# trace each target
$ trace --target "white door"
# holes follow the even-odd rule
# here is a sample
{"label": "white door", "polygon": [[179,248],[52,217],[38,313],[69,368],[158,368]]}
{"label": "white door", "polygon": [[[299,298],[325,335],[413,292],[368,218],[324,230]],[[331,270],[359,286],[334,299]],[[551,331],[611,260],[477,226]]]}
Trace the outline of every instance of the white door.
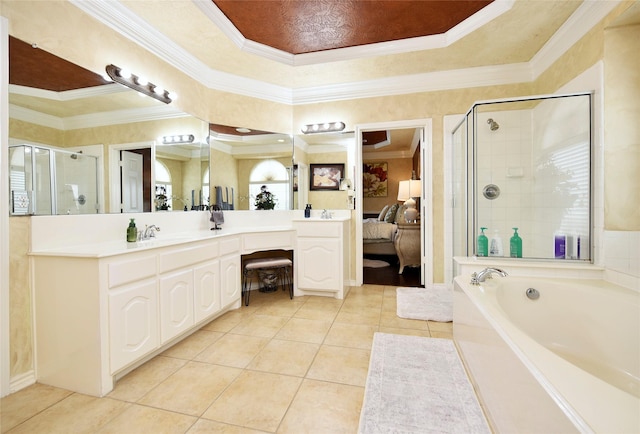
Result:
{"label": "white door", "polygon": [[143,212],[143,159],[142,155],[127,151],[121,151],[121,165],[122,189],[121,194],[123,212]]}

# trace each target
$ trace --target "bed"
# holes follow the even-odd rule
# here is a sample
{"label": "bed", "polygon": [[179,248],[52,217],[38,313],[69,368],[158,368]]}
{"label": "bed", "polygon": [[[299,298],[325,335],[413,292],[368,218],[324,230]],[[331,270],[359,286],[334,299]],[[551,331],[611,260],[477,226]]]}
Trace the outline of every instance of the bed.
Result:
{"label": "bed", "polygon": [[404,208],[395,204],[386,206],[379,214],[378,217],[363,219],[363,254],[378,255],[396,255],[394,243],[398,222],[404,223]]}

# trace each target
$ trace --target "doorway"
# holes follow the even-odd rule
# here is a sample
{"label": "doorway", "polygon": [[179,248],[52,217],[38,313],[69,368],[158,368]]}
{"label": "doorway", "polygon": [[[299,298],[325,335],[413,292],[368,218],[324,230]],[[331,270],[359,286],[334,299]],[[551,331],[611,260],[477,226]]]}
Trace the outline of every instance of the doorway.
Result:
{"label": "doorway", "polygon": [[[155,177],[154,171],[155,149],[152,143],[134,143],[130,144],[109,145],[109,177],[111,181],[109,187],[109,213],[133,212],[151,212],[153,200],[155,196],[153,181]],[[142,172],[141,177],[125,173],[128,163],[123,160],[123,156],[135,156],[131,154],[138,154],[137,160],[141,160],[142,166]],[[136,191],[142,186],[142,197],[138,196],[139,192],[133,195],[131,185],[136,186]],[[127,181],[132,181],[132,176],[137,180],[132,183]]]}
{"label": "doorway", "polygon": [[[417,157],[422,189],[419,202],[420,224],[420,262],[419,266],[420,276],[420,283],[424,285],[433,283],[433,253],[432,241],[433,237],[432,200],[432,119],[411,120],[356,125],[356,145],[353,158],[355,162],[354,174],[358,187],[356,187],[355,226],[355,250],[356,286],[363,285],[364,279],[363,264],[364,260],[363,247],[363,223],[365,211],[372,211],[364,208],[364,195],[362,186],[364,157],[363,153],[368,145],[363,142],[363,136],[366,132],[405,129],[415,129],[418,133],[420,151]],[[393,189],[395,196],[386,196],[389,202],[397,202],[397,185]],[[385,158],[384,153],[380,153],[380,158]],[[408,158],[414,157],[411,153]]]}

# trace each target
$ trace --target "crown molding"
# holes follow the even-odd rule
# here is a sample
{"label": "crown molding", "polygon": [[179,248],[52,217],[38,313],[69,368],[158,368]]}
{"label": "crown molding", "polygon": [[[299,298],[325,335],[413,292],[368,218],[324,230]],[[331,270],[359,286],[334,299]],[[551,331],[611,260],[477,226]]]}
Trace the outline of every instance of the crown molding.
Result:
{"label": "crown molding", "polygon": [[60,130],[71,130],[123,124],[128,123],[141,122],[177,118],[189,116],[185,113],[167,106],[161,106],[150,108],[143,108],[129,109],[83,115],[73,116],[62,118],[46,114],[22,107],[10,104],[10,118]]}
{"label": "crown molding", "polygon": [[[572,15],[529,62],[512,64],[485,66],[392,77],[381,79],[299,88],[294,89],[211,69],[172,41],[117,1],[96,1],[70,0],[77,7],[209,88],[285,104],[294,105],[455,89],[498,85],[532,81],[538,77],[578,40],[620,3],[620,0],[604,1],[584,1]],[[297,55],[293,61],[287,59],[292,55],[272,49],[263,52],[264,57],[280,62],[297,65],[341,60],[342,52],[353,56],[358,54],[350,52],[358,48],[363,56],[385,55],[392,53],[372,44],[366,46]],[[210,0],[192,0],[233,42],[252,54],[259,54],[261,49],[258,44],[246,40]],[[437,44],[454,42],[474,29],[487,18],[480,13],[488,8],[490,14],[500,14],[511,8],[514,0],[497,0],[444,35],[436,35],[433,39],[445,39]],[[418,43],[414,49],[424,50],[429,48],[425,41],[414,41],[422,38],[411,38],[406,44]],[[303,60],[310,58],[323,55],[325,60]],[[380,43],[398,46],[405,41],[399,41],[392,43]]]}
{"label": "crown molding", "polygon": [[74,100],[124,92],[128,92],[130,90],[116,83],[115,83],[85,88],[58,92],[44,89],[35,88],[12,84],[9,84],[9,93],[57,101],[70,101]]}

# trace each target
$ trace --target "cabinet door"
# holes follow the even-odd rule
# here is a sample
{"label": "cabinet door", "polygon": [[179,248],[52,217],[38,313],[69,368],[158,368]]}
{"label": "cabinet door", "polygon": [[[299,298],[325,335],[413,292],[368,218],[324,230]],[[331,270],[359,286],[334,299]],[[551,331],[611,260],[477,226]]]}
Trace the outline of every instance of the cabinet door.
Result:
{"label": "cabinet door", "polygon": [[298,249],[296,253],[298,269],[296,271],[298,287],[302,289],[321,290],[338,291],[342,290],[341,242],[337,239],[323,238],[299,238],[297,245]]}
{"label": "cabinet door", "polygon": [[160,276],[160,317],[161,339],[162,344],[186,330],[194,324],[194,319],[193,270],[190,268]]}
{"label": "cabinet door", "polygon": [[147,354],[159,346],[159,341],[157,307],[157,288],[155,279],[142,282],[131,284],[109,292],[110,364],[110,372],[113,374],[123,367]]}
{"label": "cabinet door", "polygon": [[241,284],[240,255],[226,256],[220,260],[221,284],[221,302],[223,308],[234,302],[239,300],[241,295]]}
{"label": "cabinet door", "polygon": [[215,260],[203,264],[194,268],[194,306],[195,322],[197,323],[206,318],[218,312],[221,308],[220,293],[220,268],[219,261]]}

